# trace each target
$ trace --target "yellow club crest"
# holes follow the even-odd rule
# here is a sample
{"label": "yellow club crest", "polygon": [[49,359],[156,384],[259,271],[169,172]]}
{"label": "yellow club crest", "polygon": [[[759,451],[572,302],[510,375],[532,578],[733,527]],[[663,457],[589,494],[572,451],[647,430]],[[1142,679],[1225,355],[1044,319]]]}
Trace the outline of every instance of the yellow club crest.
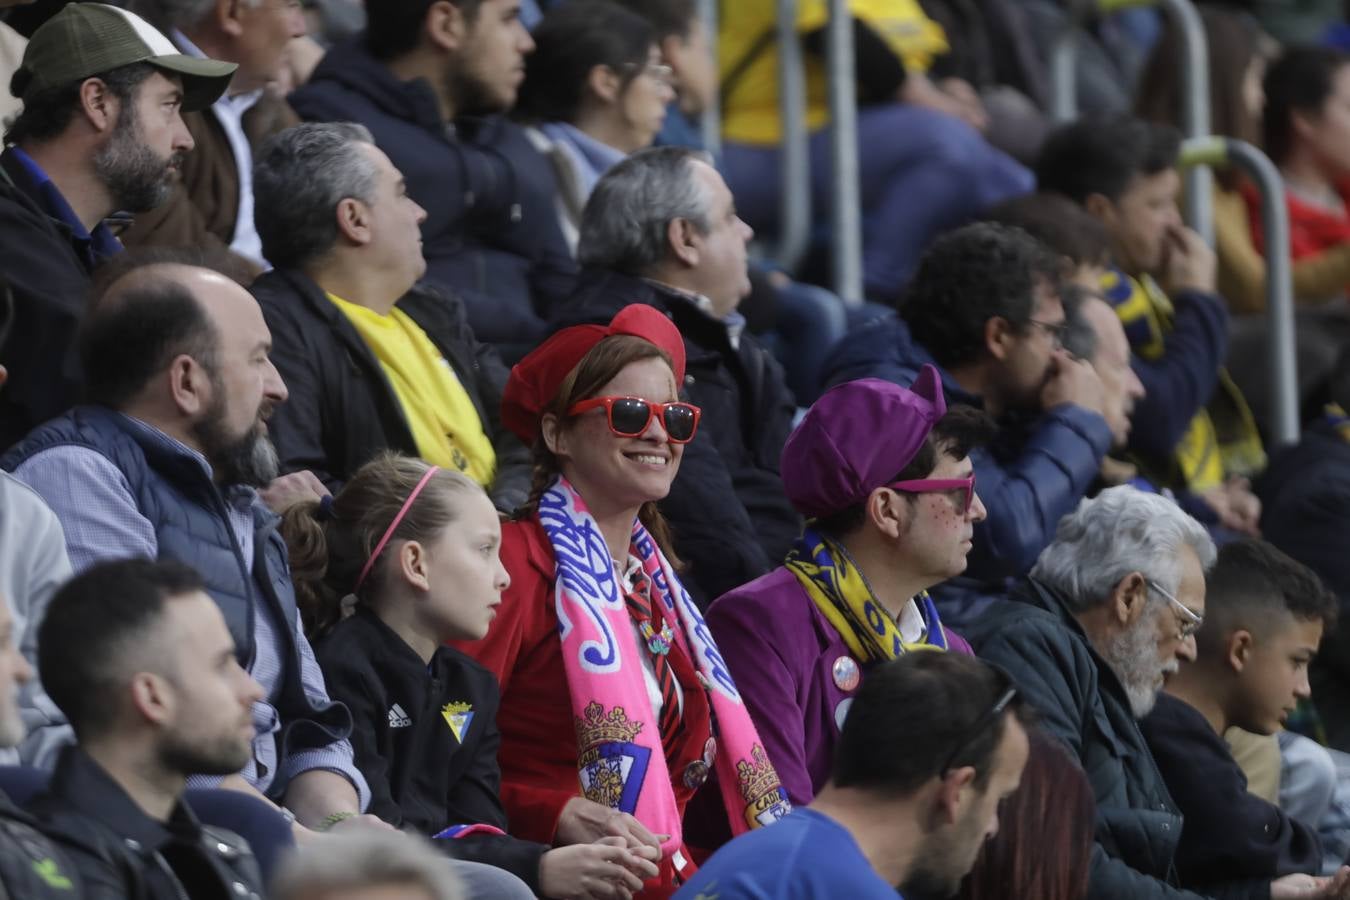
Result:
{"label": "yellow club crest", "polygon": [[473,715],[471,704],[464,702],[449,702],[442,709],[442,715],[458,741],[462,743],[470,725]]}

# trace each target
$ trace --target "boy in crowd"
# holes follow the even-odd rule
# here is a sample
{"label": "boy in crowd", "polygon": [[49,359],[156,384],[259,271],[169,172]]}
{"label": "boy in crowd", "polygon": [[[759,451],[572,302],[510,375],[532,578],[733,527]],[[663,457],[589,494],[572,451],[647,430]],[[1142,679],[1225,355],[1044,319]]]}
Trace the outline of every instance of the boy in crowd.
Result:
{"label": "boy in crowd", "polygon": [[1265,736],[1278,731],[1300,700],[1310,697],[1308,670],[1325,628],[1333,627],[1337,610],[1336,599],[1310,570],[1264,542],[1247,539],[1223,545],[1207,581],[1205,625],[1196,633],[1196,659],[1173,675],[1141,729],[1185,822],[1175,860],[1182,885],[1202,893],[1219,882],[1252,881],[1253,896],[1268,896],[1270,880],[1293,873],[1317,874],[1323,862],[1320,843],[1313,827],[1294,820],[1276,806],[1248,792],[1246,778],[1221,737],[1231,725]]}

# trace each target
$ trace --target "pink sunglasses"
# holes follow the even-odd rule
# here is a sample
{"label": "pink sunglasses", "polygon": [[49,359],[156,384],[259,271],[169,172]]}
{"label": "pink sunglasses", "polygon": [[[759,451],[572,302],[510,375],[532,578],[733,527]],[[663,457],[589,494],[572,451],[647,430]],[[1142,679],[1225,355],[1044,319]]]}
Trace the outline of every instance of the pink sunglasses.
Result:
{"label": "pink sunglasses", "polygon": [[968,478],[960,479],[928,479],[906,480],[887,484],[886,487],[901,492],[913,494],[947,492],[959,490],[964,491],[964,501],[961,509],[962,515],[968,514],[975,494],[975,475],[973,471]]}

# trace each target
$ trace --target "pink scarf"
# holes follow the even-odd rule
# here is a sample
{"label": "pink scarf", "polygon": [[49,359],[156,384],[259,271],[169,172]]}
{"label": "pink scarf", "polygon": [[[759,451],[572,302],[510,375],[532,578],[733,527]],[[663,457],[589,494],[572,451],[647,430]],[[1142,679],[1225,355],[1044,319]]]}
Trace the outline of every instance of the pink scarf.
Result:
{"label": "pink scarf", "polygon": [[[556,606],[579,749],[578,768],[583,794],[590,800],[632,814],[654,833],[671,835],[663,850],[667,856],[677,854],[682,845],[681,820],[642,669],[641,652],[605,540],[579,494],[561,477],[540,499],[538,515],[556,558]],[[728,670],[697,607],[640,521],[634,521],[631,551],[640,561],[653,586],[653,610],[671,625],[676,643],[687,653],[710,695],[714,735],[717,739],[715,769],[734,834],[775,822],[790,811],[790,804]]]}

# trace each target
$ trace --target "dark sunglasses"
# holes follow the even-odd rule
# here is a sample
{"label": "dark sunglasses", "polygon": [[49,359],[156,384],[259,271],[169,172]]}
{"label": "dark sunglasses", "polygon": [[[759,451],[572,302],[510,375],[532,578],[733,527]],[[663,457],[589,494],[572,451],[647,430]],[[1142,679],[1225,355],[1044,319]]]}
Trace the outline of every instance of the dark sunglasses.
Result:
{"label": "dark sunglasses", "polygon": [[939,774],[942,778],[955,767],[955,763],[984,732],[995,724],[1017,695],[1017,688],[1010,683],[990,707],[978,718],[966,735],[947,758]]}
{"label": "dark sunglasses", "polygon": [[919,479],[894,482],[885,486],[891,489],[906,493],[936,493],[954,491],[963,491],[961,510],[962,515],[968,514],[975,494],[975,475],[973,471],[966,479]]}
{"label": "dark sunglasses", "polygon": [[569,416],[575,416],[590,410],[602,407],[606,410],[609,428],[615,434],[622,437],[640,437],[649,427],[653,418],[659,414],[664,429],[670,442],[680,444],[688,443],[695,435],[702,410],[691,404],[683,402],[655,403],[637,397],[611,396],[593,398],[573,404],[567,411]]}

